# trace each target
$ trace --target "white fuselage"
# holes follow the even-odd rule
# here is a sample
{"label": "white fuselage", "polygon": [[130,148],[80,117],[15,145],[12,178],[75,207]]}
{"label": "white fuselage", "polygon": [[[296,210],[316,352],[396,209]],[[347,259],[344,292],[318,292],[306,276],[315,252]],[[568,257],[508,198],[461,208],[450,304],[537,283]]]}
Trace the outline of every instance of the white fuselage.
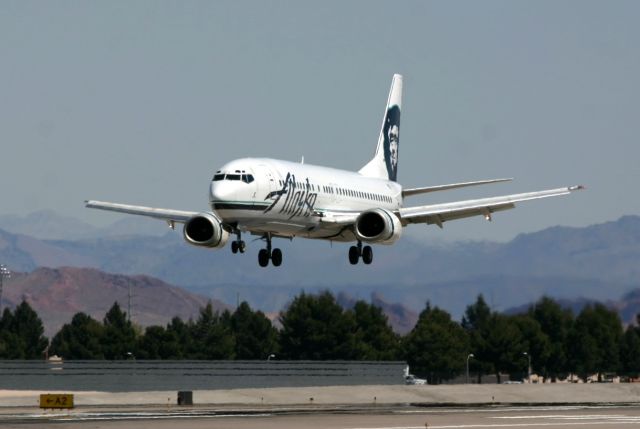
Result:
{"label": "white fuselage", "polygon": [[297,236],[311,238],[321,238],[340,241],[351,241],[355,239],[352,230],[322,220],[322,213],[354,212],[377,208],[396,210],[402,205],[402,187],[395,182],[377,178],[365,177],[359,173],[319,166],[265,158],[243,158],[228,163],[215,173],[210,189],[210,208],[227,224],[236,225],[238,230],[267,233],[277,236],[290,237]]}

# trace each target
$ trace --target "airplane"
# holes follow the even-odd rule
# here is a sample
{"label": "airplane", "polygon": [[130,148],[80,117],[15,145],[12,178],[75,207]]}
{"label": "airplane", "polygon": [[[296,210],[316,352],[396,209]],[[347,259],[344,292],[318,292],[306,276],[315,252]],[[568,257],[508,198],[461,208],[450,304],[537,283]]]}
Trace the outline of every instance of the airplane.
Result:
{"label": "airplane", "polygon": [[259,236],[267,244],[258,252],[258,262],[261,267],[281,265],[283,260],[282,250],[272,247],[272,238],[292,239],[296,237],[355,243],[348,250],[348,261],[355,266],[361,258],[364,264],[371,264],[373,260],[372,244],[391,245],[399,239],[405,225],[422,223],[442,227],[445,222],[475,216],[483,216],[490,221],[494,213],[514,208],[516,203],[543,198],[566,195],[584,186],[571,186],[547,190],[495,197],[408,207],[404,205],[404,198],[421,194],[486,184],[505,182],[513,179],[494,179],[415,188],[405,188],[397,182],[400,120],[403,80],[402,75],[394,74],[374,157],[357,172],[307,164],[266,158],[242,158],[227,163],[214,173],[209,188],[209,210],[203,212],[166,209],[89,200],[85,201],[85,207],[144,216],[165,220],[171,229],[175,229],[176,223],[183,224],[183,237],[189,244],[213,249],[224,248],[233,235],[230,247],[233,254],[245,252],[246,244],[242,237],[245,233]]}

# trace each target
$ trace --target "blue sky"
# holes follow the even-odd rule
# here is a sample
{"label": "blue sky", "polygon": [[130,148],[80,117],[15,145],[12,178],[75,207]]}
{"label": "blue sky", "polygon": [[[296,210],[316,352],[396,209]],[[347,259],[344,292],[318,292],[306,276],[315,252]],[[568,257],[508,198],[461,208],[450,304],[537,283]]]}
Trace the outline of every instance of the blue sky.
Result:
{"label": "blue sky", "polygon": [[411,205],[585,184],[589,190],[569,197],[524,204],[512,211],[495,215],[492,225],[479,218],[449,223],[442,232],[432,227],[410,227],[417,238],[507,240],[518,234],[557,224],[582,226],[640,213],[637,185],[640,181],[640,98],[639,1],[398,1],[307,2],[287,1],[161,1],[57,2],[5,1],[0,2],[0,181],[3,185],[0,214],[23,214],[46,208],[99,225],[115,221],[118,216],[84,209],[82,202],[88,198],[190,210],[206,210],[208,183],[214,170],[229,160],[246,156],[268,156],[356,170],[366,163],[374,150],[392,73],[405,75],[398,181],[410,187],[498,177],[515,177],[513,183],[406,200]]}

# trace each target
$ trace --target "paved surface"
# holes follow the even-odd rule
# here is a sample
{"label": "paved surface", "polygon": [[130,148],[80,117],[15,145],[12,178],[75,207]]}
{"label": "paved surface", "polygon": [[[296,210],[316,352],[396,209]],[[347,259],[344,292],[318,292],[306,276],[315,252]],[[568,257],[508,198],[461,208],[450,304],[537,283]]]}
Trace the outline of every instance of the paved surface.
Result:
{"label": "paved surface", "polygon": [[185,415],[179,416],[164,415],[160,412],[143,414],[124,418],[112,415],[85,413],[68,417],[60,416],[54,419],[34,416],[32,420],[0,420],[2,428],[21,429],[39,428],[52,423],[56,429],[75,428],[109,429],[124,428],[138,429],[152,427],[156,429],[174,428],[197,429],[205,428],[244,429],[252,428],[269,429],[397,429],[502,428],[534,428],[543,427],[551,429],[585,427],[596,429],[628,427],[640,427],[640,407],[557,407],[520,408],[508,407],[414,409],[406,408],[379,411],[321,412],[312,414],[294,413],[281,415],[268,413],[230,416]]}
{"label": "paved surface", "polygon": [[177,407],[175,391],[111,393],[99,392],[75,392],[76,409],[68,411],[43,411],[37,408],[38,394],[52,392],[18,391],[0,391],[0,428],[34,428],[52,424],[57,428],[195,428],[303,428],[381,429],[424,428],[426,422],[429,428],[511,428],[541,427],[556,428],[587,426],[597,428],[640,426],[640,386],[633,384],[551,384],[547,385],[468,385],[446,386],[343,386],[300,388],[245,389],[202,391],[194,391],[194,406]]}
{"label": "paved surface", "polygon": [[[422,403],[429,404],[534,404],[554,403],[558,404],[629,403],[640,403],[640,383],[627,383],[623,384],[551,384],[493,385],[387,386],[344,386],[250,389],[193,391],[194,405],[245,405],[249,406],[306,405],[368,405]],[[75,392],[75,404],[81,406],[143,406],[154,405],[159,406],[176,405],[177,391],[157,391],[155,392],[131,392],[119,393],[97,392]],[[39,393],[54,393],[41,391],[0,391],[0,414],[3,407],[13,406],[30,407],[37,405]]]}

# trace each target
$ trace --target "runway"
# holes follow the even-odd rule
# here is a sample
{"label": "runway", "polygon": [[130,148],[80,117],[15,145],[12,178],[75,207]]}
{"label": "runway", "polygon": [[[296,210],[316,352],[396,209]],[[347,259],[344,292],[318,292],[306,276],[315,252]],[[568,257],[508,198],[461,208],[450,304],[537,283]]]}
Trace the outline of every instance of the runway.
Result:
{"label": "runway", "polygon": [[253,428],[276,429],[414,429],[544,428],[554,429],[580,427],[599,428],[640,427],[640,406],[600,406],[580,407],[576,406],[530,407],[476,407],[454,408],[448,407],[427,409],[412,407],[392,407],[383,409],[355,408],[304,410],[294,408],[271,410],[254,410],[243,414],[241,410],[223,412],[201,408],[172,412],[160,409],[128,412],[101,411],[97,410],[56,415],[41,413],[28,415],[23,413],[5,414],[0,417],[0,425],[4,428],[26,429],[52,425],[56,428],[79,428],[106,429],[127,428],[138,429],[153,427],[159,429],[180,427],[187,429],[246,429]]}

